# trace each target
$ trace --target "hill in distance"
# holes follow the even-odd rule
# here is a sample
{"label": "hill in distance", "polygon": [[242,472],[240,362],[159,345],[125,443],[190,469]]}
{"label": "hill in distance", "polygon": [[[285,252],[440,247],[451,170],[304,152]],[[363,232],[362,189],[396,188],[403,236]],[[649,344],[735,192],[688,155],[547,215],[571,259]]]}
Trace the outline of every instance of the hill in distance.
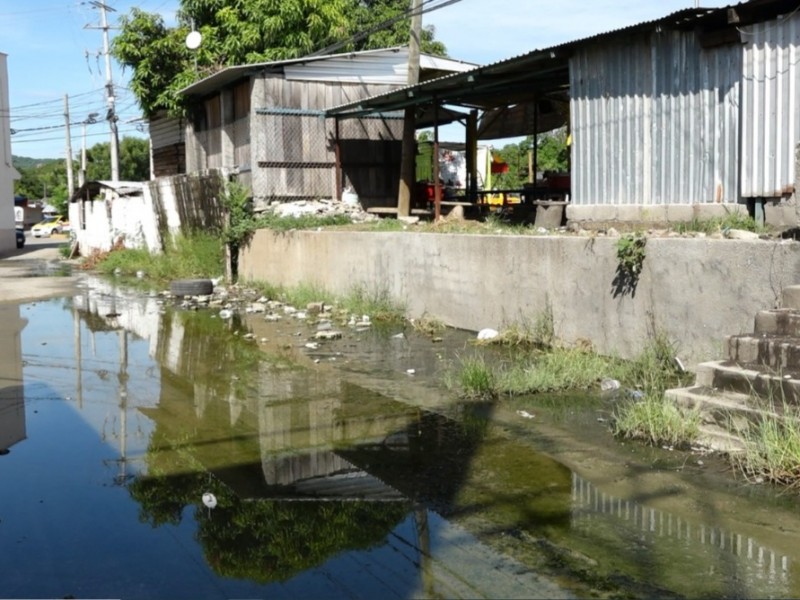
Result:
{"label": "hill in distance", "polygon": [[40,158],[34,158],[12,155],[12,163],[15,168],[30,169],[58,162],[63,162],[63,159],[51,158],[42,159]]}

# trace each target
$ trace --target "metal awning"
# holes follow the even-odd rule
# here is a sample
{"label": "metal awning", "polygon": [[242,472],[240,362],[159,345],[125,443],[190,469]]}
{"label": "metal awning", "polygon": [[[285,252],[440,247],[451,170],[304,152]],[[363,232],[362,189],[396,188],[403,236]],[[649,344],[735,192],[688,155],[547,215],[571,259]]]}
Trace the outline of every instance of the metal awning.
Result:
{"label": "metal awning", "polygon": [[[325,116],[340,118],[357,118],[376,113],[402,110],[408,107],[447,106],[482,111],[485,125],[480,128],[480,138],[510,137],[548,131],[560,125],[557,113],[546,115],[541,102],[564,103],[568,97],[570,58],[576,48],[612,39],[669,30],[700,30],[703,44],[730,43],[727,34],[744,24],[756,22],[797,9],[797,0],[752,0],[736,5],[718,8],[687,8],[664,17],[539,50],[459,73],[449,75],[328,109]],[[536,132],[532,127],[536,113]]]}

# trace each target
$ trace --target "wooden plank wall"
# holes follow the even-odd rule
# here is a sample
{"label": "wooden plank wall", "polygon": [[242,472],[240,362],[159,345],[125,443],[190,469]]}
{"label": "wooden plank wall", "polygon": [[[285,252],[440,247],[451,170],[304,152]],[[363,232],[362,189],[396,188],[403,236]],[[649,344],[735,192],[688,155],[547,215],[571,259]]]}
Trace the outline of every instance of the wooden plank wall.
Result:
{"label": "wooden plank wall", "polygon": [[[255,124],[257,137],[259,141],[256,160],[259,173],[254,179],[255,195],[267,199],[329,198],[335,196],[335,122],[331,119],[325,120],[314,114],[291,114],[291,108],[300,112],[316,111],[387,91],[391,86],[326,82],[287,81],[277,75],[263,78],[254,97],[254,109],[274,109],[274,114],[259,114]],[[341,121],[343,176],[359,195],[365,206],[388,201],[391,206],[397,192],[402,121],[365,119],[356,121]]]}
{"label": "wooden plank wall", "polygon": [[153,157],[153,168],[155,177],[178,175],[186,172],[186,150],[184,136],[185,124],[182,118],[170,118],[162,111],[149,119],[149,134]]}

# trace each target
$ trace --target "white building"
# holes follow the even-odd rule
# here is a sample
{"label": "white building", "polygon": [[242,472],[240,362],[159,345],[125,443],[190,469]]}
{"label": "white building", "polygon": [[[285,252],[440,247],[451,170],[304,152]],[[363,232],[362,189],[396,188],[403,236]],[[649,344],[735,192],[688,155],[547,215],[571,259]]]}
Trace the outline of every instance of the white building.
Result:
{"label": "white building", "polygon": [[7,55],[0,52],[0,255],[5,253],[16,247],[15,234],[14,191],[13,186],[14,180],[19,178],[19,174],[13,166],[10,138],[10,116],[7,61]]}

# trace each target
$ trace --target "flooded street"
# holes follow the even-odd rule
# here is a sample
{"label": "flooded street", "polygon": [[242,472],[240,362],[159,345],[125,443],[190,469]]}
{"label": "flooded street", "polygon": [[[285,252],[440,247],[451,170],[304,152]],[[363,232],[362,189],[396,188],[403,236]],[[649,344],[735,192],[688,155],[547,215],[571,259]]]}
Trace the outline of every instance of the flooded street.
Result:
{"label": "flooded street", "polygon": [[796,496],[738,480],[718,458],[620,443],[608,431],[611,404],[597,394],[462,402],[442,385],[447,368],[475,349],[470,333],[448,330],[437,343],[407,327],[385,332],[344,326],[342,339],[312,343],[315,328],[292,316],[270,323],[260,314],[238,314],[223,320],[216,309],[182,310],[175,302],[87,277],[75,296],[1,307],[0,392],[0,598],[320,598],[800,597],[800,502]]}

